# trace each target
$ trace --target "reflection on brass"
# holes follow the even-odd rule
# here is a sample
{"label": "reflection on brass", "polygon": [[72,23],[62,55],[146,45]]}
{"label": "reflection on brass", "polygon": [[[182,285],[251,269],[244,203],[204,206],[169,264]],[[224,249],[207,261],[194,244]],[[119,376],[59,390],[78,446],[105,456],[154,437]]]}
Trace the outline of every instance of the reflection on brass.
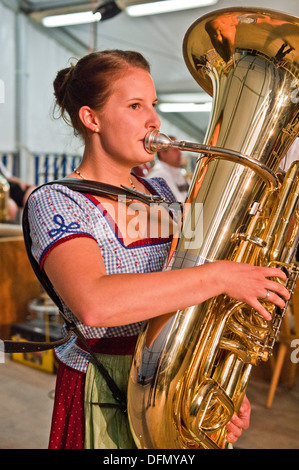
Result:
{"label": "reflection on brass", "polygon": [[[186,33],[183,49],[185,61],[192,75],[201,87],[213,96],[213,108],[204,144],[194,144],[171,141],[168,137],[156,132],[149,134],[146,144],[147,151],[154,151],[161,146],[178,146],[200,154],[187,197],[188,215],[183,221],[180,237],[173,241],[166,269],[179,269],[225,259],[257,265],[277,266],[288,271],[287,289],[292,292],[299,272],[293,260],[298,241],[299,162],[294,162],[283,178],[276,175],[282,159],[299,132],[298,105],[299,63],[299,21],[296,17],[263,9],[249,8],[231,8],[212,12],[196,21]],[[137,447],[149,449],[181,449],[226,448],[226,425],[233,413],[238,411],[246,390],[252,367],[270,358],[284,312],[264,301],[266,307],[272,314],[272,320],[268,322],[247,305],[222,295],[195,306],[178,311],[161,319],[147,321],[139,338],[130,375],[128,391],[128,411],[131,428]],[[198,236],[199,220],[191,236],[184,228],[190,217],[195,216],[197,203],[203,204],[202,236]]]}

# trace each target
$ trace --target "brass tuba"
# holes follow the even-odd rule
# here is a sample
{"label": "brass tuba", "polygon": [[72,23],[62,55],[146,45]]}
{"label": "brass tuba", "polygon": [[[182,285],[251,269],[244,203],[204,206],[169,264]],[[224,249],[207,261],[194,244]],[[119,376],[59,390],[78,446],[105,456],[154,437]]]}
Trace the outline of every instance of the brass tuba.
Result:
{"label": "brass tuba", "polygon": [[[232,8],[213,12],[197,20],[186,33],[183,48],[185,62],[192,75],[202,88],[213,96],[213,108],[204,144],[172,141],[160,133],[151,133],[145,142],[149,152],[173,146],[200,153],[186,201],[181,231],[172,244],[166,269],[179,269],[224,259],[252,264],[280,267],[288,272],[287,288],[292,292],[298,275],[298,269],[293,260],[298,241],[299,161],[293,163],[284,176],[279,176],[281,162],[299,132],[298,105],[299,61],[299,20],[295,17],[269,10],[252,8]],[[226,424],[239,408],[244,396],[252,367],[269,359],[285,312],[268,303],[266,307],[272,314],[272,320],[268,322],[246,304],[222,295],[195,306],[146,322],[138,340],[130,374],[128,389],[128,413],[131,428],[137,447],[147,449],[176,449],[227,448]],[[203,205],[203,218],[197,209]],[[184,231],[186,225],[194,230]]]}

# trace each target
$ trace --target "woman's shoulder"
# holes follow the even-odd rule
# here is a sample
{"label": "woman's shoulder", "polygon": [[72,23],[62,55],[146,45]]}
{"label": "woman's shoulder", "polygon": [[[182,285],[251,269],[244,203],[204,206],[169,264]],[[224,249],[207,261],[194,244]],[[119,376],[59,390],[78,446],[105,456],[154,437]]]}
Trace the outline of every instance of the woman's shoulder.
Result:
{"label": "woman's shoulder", "polygon": [[69,185],[63,183],[63,181],[57,180],[58,181],[47,182],[40,185],[36,187],[34,191],[30,194],[35,197],[40,197],[44,195],[44,194],[55,193],[77,193],[67,186]]}
{"label": "woman's shoulder", "polygon": [[46,203],[50,204],[56,201],[59,202],[64,203],[72,201],[73,202],[78,202],[82,199],[82,195],[78,192],[70,188],[66,185],[58,181],[54,181],[49,183],[45,183],[39,186],[31,193],[29,197],[28,204],[29,209],[33,206]]}

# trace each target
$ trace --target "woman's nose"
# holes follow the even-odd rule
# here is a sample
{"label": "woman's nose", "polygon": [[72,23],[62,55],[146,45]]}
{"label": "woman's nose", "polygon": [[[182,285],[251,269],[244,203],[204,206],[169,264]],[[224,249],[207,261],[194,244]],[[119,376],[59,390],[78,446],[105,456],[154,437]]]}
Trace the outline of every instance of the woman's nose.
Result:
{"label": "woman's nose", "polygon": [[151,114],[149,118],[148,123],[149,127],[155,128],[159,129],[161,125],[161,122],[157,113],[155,109],[156,108],[152,108]]}

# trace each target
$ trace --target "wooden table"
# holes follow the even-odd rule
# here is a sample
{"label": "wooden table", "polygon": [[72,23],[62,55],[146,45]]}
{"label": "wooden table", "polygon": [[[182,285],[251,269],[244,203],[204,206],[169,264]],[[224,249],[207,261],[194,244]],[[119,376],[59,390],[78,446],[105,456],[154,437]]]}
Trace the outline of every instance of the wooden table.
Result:
{"label": "wooden table", "polygon": [[7,224],[0,224],[0,315],[1,339],[8,339],[10,325],[14,323],[23,322],[28,314],[28,304],[30,300],[39,297],[41,291],[40,284],[35,275],[31,267],[26,251],[23,236],[20,227]]}

